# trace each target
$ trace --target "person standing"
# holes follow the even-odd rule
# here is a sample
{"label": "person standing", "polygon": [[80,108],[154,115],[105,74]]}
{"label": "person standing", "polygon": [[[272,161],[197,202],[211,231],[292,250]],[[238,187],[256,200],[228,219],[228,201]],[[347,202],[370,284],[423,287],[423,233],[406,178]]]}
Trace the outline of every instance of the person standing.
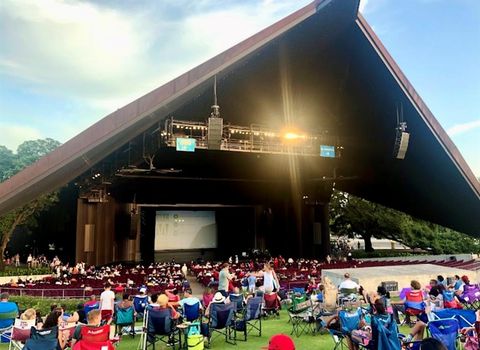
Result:
{"label": "person standing", "polygon": [[100,305],[101,315],[102,321],[110,321],[113,315],[115,296],[114,292],[111,289],[111,285],[107,282],[104,287],[104,291],[101,293],[100,298]]}
{"label": "person standing", "polygon": [[187,278],[188,271],[188,267],[187,267],[186,263],[184,263],[181,269],[182,273],[185,278]]}
{"label": "person standing", "polygon": [[27,258],[27,267],[30,268],[32,267],[32,263],[33,259],[32,254],[29,254]]}
{"label": "person standing", "polygon": [[221,270],[219,274],[219,281],[218,290],[224,297],[228,297],[229,283],[231,281],[233,276],[230,274],[229,269],[229,263],[224,263]]}
{"label": "person standing", "polygon": [[259,272],[259,276],[263,277],[263,286],[265,291],[267,290],[274,291],[274,292],[279,290],[280,284],[277,276],[275,272],[270,263],[268,263],[268,262],[264,264],[264,270]]}

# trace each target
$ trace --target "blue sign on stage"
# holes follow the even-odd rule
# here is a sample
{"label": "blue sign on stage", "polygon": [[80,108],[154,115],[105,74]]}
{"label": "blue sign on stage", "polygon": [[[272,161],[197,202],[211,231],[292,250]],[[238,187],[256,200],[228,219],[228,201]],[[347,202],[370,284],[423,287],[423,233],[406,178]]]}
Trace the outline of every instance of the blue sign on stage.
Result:
{"label": "blue sign on stage", "polygon": [[192,138],[176,138],[176,149],[177,151],[190,152],[194,152],[196,147],[196,140]]}
{"label": "blue sign on stage", "polygon": [[320,156],[322,157],[335,158],[335,146],[325,145],[321,145],[320,148]]}

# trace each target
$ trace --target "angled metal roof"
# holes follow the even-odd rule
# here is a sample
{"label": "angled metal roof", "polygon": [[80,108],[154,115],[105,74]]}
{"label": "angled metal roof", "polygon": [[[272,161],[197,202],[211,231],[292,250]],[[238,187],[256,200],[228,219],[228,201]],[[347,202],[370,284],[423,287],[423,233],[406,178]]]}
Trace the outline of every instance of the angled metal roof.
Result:
{"label": "angled metal roof", "polygon": [[[312,116],[298,119],[305,127],[335,123],[338,132],[347,140],[354,140],[340,165],[345,174],[359,175],[357,180],[338,184],[339,188],[431,221],[471,234],[480,234],[480,221],[476,219],[480,211],[480,185],[453,143],[401,71],[366,21],[358,12],[358,0],[318,0],[301,9],[173,80],[107,116],[67,142],[53,152],[0,185],[0,215],[42,194],[55,189],[75,179],[131,139],[172,113],[194,118],[204,112],[210,101],[209,83],[214,74],[219,76],[222,95],[222,111],[225,116],[247,124],[257,121],[247,111],[261,110],[262,102],[269,104],[275,115],[281,113],[281,69],[286,69],[292,77],[292,91],[297,92],[295,109]],[[397,103],[403,103],[412,138],[406,160],[400,161],[391,158],[395,128],[391,113]],[[281,123],[283,119],[265,118],[266,123]]]}

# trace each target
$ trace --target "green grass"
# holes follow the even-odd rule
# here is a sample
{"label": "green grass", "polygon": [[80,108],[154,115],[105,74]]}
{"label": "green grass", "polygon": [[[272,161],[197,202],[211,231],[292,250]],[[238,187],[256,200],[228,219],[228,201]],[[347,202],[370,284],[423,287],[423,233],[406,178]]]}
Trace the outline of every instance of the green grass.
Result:
{"label": "green grass", "polygon": [[[262,320],[262,337],[254,334],[249,334],[247,342],[237,340],[237,345],[226,344],[223,337],[216,338],[212,343],[211,349],[253,350],[268,345],[268,340],[272,335],[281,333],[290,335],[292,328],[290,323],[288,323],[288,316],[286,312],[282,310],[280,314],[280,318]],[[329,350],[334,348],[333,340],[329,334],[318,334],[314,335],[308,334],[304,334],[299,337],[292,336],[297,350],[308,350],[312,349],[319,350]],[[130,336],[124,334],[117,348],[119,350],[136,350],[140,339],[140,335],[136,335],[134,339]],[[155,348],[160,350],[173,348],[159,345]],[[0,350],[4,350],[8,348],[8,344],[0,344]],[[408,333],[408,327],[402,327],[400,331],[404,333]],[[238,333],[237,338],[242,339],[243,333]]]}

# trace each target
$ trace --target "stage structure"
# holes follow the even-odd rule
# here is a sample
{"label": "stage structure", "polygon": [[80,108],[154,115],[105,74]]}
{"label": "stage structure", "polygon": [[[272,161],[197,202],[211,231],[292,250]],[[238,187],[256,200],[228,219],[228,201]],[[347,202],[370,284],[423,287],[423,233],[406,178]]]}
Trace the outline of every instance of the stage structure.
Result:
{"label": "stage structure", "polygon": [[188,259],[197,257],[220,258],[252,248],[267,249],[276,254],[321,257],[329,253],[329,204],[332,191],[336,188],[474,236],[480,234],[480,185],[456,148],[358,10],[359,0],[317,0],[197,67],[107,116],[31,166],[0,185],[0,215],[42,194],[68,184],[76,186],[79,192],[76,217],[76,259],[98,264],[121,260]]}

